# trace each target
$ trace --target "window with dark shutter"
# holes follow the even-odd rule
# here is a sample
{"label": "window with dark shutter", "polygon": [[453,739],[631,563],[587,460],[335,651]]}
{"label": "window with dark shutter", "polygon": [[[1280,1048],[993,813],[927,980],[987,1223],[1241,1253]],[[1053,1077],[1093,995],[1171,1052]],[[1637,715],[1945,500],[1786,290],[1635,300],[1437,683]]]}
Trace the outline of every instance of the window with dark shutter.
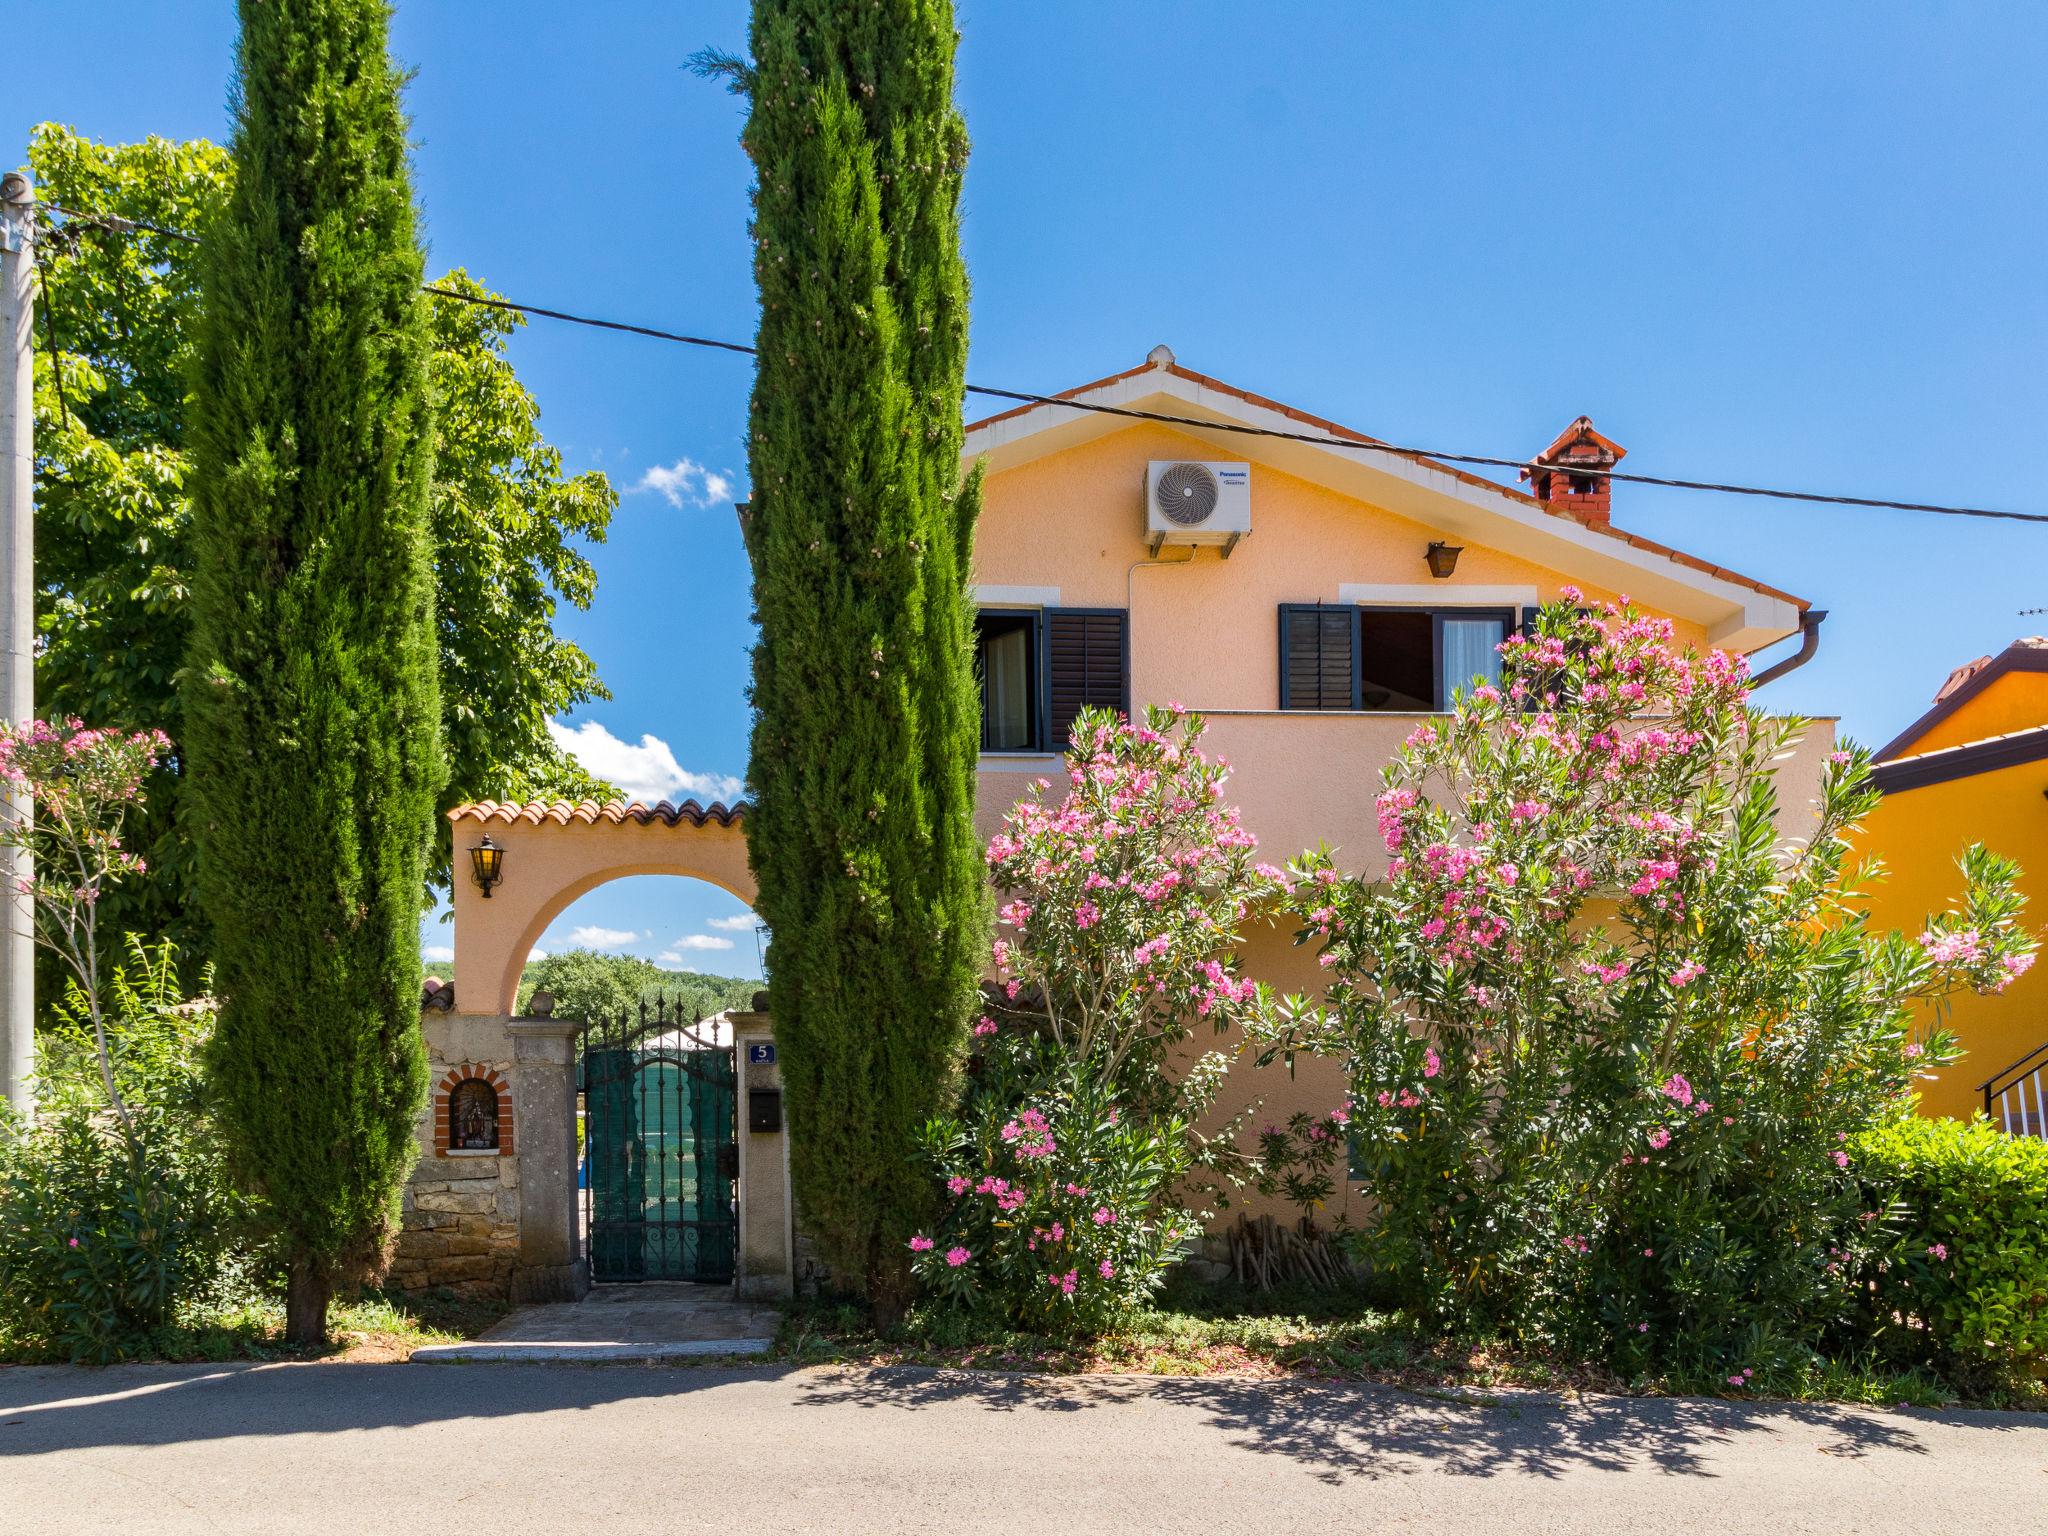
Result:
{"label": "window with dark shutter", "polygon": [[1281,607],[1281,708],[1297,710],[1357,710],[1357,634],[1358,612],[1355,608],[1289,604]]}
{"label": "window with dark shutter", "polygon": [[1083,708],[1092,706],[1129,713],[1126,634],[1127,614],[1123,609],[1045,609],[1045,626],[1048,738],[1044,744],[1046,751],[1066,751],[1072,722]]}

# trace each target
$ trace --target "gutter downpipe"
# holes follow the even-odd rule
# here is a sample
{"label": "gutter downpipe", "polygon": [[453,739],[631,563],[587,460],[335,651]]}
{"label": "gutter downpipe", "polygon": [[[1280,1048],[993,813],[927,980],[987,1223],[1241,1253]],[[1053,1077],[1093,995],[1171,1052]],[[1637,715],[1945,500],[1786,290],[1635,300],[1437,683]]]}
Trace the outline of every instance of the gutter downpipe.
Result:
{"label": "gutter downpipe", "polygon": [[1801,644],[1795,653],[1775,663],[1753,678],[1749,685],[1752,690],[1758,689],[1802,666],[1817,653],[1820,627],[1828,616],[1828,610],[1809,610],[1800,616]]}

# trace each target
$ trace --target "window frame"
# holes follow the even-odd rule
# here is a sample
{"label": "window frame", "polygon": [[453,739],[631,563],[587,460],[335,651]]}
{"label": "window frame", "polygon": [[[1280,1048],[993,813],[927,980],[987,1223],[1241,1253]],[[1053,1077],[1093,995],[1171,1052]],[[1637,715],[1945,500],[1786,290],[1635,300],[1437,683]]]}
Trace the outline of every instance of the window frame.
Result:
{"label": "window frame", "polygon": [[[1028,644],[1033,675],[1030,681],[1030,745],[1017,748],[979,747],[980,757],[1060,756],[1066,749],[1065,742],[1052,742],[1053,655],[1051,618],[1056,615],[1084,618],[1113,618],[1120,621],[1118,658],[1119,698],[1115,706],[1127,719],[1131,712],[1131,627],[1129,610],[1124,607],[1015,604],[985,602],[976,604],[974,617],[977,631],[984,616],[1010,616],[1026,618],[1032,631]],[[976,674],[984,732],[986,723],[986,677]]]}
{"label": "window frame", "polygon": [[1029,626],[1025,650],[1032,674],[1027,680],[1029,699],[1028,745],[1014,748],[992,748],[986,744],[988,719],[987,704],[987,679],[981,667],[977,666],[978,711],[980,718],[978,753],[984,756],[1039,755],[1045,750],[1040,744],[1047,738],[1049,722],[1049,626],[1045,621],[1046,607],[1029,605],[977,604],[974,617],[978,664],[983,653],[979,632],[984,615],[1023,618]]}
{"label": "window frame", "polygon": [[1444,676],[1443,629],[1444,619],[1499,619],[1504,641],[1523,633],[1526,611],[1513,606],[1495,603],[1462,604],[1350,603],[1295,602],[1279,604],[1278,709],[1291,713],[1333,713],[1337,711],[1291,703],[1288,681],[1289,659],[1288,622],[1294,612],[1327,612],[1335,608],[1349,609],[1352,655],[1350,712],[1399,714],[1413,712],[1368,710],[1363,699],[1365,663],[1362,623],[1365,612],[1427,616],[1431,622],[1431,663],[1433,706],[1427,713],[1448,714],[1451,686]]}

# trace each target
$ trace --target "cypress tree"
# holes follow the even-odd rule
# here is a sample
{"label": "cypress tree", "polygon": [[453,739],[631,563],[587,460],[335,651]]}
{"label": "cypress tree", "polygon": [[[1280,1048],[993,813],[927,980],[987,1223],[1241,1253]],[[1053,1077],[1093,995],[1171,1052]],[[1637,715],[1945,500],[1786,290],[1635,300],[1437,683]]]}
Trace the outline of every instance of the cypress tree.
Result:
{"label": "cypress tree", "polygon": [[950,0],[756,0],[750,68],[735,69],[752,101],[743,141],[756,169],[754,236],[761,311],[750,425],[751,500],[747,521],[759,639],[754,655],[749,850],[769,928],[768,987],[785,1078],[798,1209],[840,1278],[863,1289],[879,1316],[897,1313],[908,1296],[907,1241],[930,1204],[930,1180],[919,1162],[917,1132],[947,1103],[987,958],[988,896],[972,815],[979,726],[967,581],[979,480],[959,477],[968,299],[957,212],[968,138],[952,99],[955,32]]}
{"label": "cypress tree", "polygon": [[333,1287],[374,1264],[395,1214],[426,1086],[418,928],[441,764],[428,519],[432,442],[425,383],[428,341],[398,73],[389,61],[384,0],[241,0],[233,195],[207,234],[193,401],[193,632],[183,688],[189,768],[186,808],[200,855],[199,895],[214,929],[221,1014],[209,1061],[239,1169],[260,1195],[289,1267],[287,1334],[297,1343],[320,1341]]}

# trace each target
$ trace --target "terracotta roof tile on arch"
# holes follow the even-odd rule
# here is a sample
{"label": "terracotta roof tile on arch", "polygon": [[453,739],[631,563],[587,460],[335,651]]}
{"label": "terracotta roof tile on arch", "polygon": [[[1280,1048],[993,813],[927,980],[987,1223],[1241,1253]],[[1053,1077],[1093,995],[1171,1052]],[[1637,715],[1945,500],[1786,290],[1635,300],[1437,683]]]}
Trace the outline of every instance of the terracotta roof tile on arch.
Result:
{"label": "terracotta roof tile on arch", "polygon": [[516,802],[481,801],[457,806],[447,814],[452,824],[465,822],[538,825],[542,823],[595,825],[599,823],[702,827],[708,823],[728,827],[742,822],[748,807],[745,802],[701,804],[693,798],[678,805],[664,799],[651,807],[643,802],[539,800]]}

